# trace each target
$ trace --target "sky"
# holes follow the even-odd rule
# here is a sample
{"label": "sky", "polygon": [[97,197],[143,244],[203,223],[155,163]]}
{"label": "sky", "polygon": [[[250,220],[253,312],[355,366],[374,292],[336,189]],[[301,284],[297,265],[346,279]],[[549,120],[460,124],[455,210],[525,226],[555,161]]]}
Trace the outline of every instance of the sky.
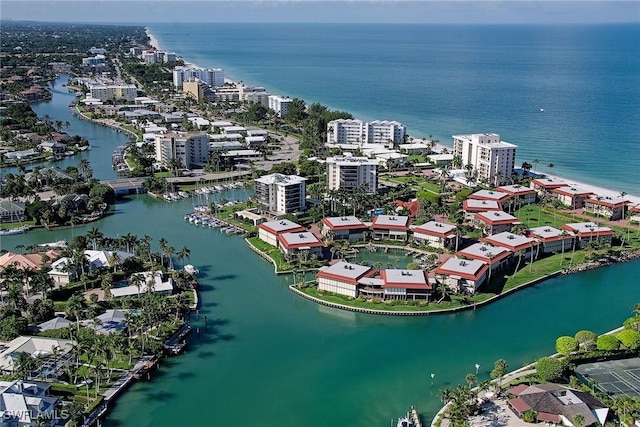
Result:
{"label": "sky", "polygon": [[563,1],[513,0],[345,0],[199,0],[136,0],[132,1],[112,0],[71,0],[59,1],[37,0],[1,0],[0,5],[0,19],[20,21],[107,23],[200,22],[294,22],[299,23],[318,22],[341,23],[445,23],[468,24],[490,23],[494,24],[519,23],[597,23],[640,22],[640,0],[623,1],[613,0],[567,0]]}

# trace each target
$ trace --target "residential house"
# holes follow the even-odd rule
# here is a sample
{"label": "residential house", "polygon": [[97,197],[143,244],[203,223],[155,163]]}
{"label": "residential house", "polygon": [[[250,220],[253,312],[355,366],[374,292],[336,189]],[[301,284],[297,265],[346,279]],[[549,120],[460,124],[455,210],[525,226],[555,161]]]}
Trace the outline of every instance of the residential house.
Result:
{"label": "residential house", "polygon": [[441,281],[452,290],[456,292],[464,292],[474,294],[481,285],[487,280],[488,276],[489,264],[483,261],[474,259],[468,260],[457,258],[450,258],[444,262],[433,270],[437,280]]}
{"label": "residential house", "polygon": [[265,222],[258,225],[258,235],[259,239],[273,246],[278,247],[278,236],[283,233],[305,232],[306,228],[287,219],[278,220]]}
{"label": "residential house", "polygon": [[58,398],[49,395],[50,384],[42,382],[21,380],[0,381],[0,426],[15,427],[38,426],[48,426],[57,425],[56,414],[56,408],[59,403]]}
{"label": "residential house", "polygon": [[435,248],[451,248],[456,247],[459,240],[459,238],[456,225],[434,221],[430,221],[418,226],[412,227],[414,241],[419,243],[426,244]]}
{"label": "residential house", "polygon": [[365,236],[365,232],[370,228],[366,225],[355,216],[344,216],[342,217],[328,217],[322,219],[322,227],[321,232],[322,236],[331,240],[363,240]]}
{"label": "residential house", "polygon": [[538,178],[532,179],[530,183],[530,187],[538,193],[541,197],[547,194],[551,194],[553,190],[564,187],[568,187],[570,185],[564,181],[560,179],[548,177],[546,178]]}
{"label": "residential house", "polygon": [[17,222],[25,220],[25,203],[8,200],[2,200],[0,203],[0,222],[5,223]]}
{"label": "residential house", "polygon": [[623,219],[625,215],[626,206],[632,202],[619,197],[614,198],[606,196],[608,197],[592,197],[585,200],[584,205],[584,211],[606,219],[612,221]]}
{"label": "residential house", "polygon": [[465,220],[469,221],[474,219],[476,213],[488,212],[493,211],[502,211],[502,206],[498,201],[492,200],[464,199],[463,204],[463,209],[465,216]]}
{"label": "residential house", "polygon": [[128,282],[130,285],[118,287],[112,287],[110,291],[113,298],[128,296],[134,296],[149,292],[164,295],[171,295],[175,286],[173,280],[170,276],[165,281],[162,271],[158,270],[153,272],[149,271],[133,274]]}
{"label": "residential house", "polygon": [[525,205],[534,204],[537,199],[537,193],[534,189],[517,184],[513,185],[510,185],[498,187],[497,186],[496,191],[503,193],[510,194],[512,202],[511,203],[515,204],[515,210]]}
{"label": "residential house", "polygon": [[511,261],[512,251],[504,247],[491,245],[487,243],[479,242],[459,251],[455,255],[457,258],[478,260],[487,263],[491,268],[491,273],[502,268]]}
{"label": "residential house", "polygon": [[356,298],[358,294],[359,281],[366,277],[372,277],[376,270],[370,267],[341,261],[328,267],[324,267],[319,270],[316,276],[318,286],[318,290],[326,291],[351,297]]}
{"label": "residential house", "polygon": [[570,233],[565,230],[561,230],[548,226],[543,226],[530,229],[528,231],[529,236],[536,238],[539,242],[541,253],[561,253],[565,251],[573,249],[574,238],[574,234]]}
{"label": "residential house", "polygon": [[101,334],[106,335],[124,330],[127,326],[127,311],[116,309],[109,309],[104,312],[93,319],[89,319],[82,322],[84,326],[94,329],[95,332]]}
{"label": "residential house", "polygon": [[[14,372],[16,368],[16,361],[21,353],[26,353],[33,357],[40,356],[45,363],[48,358],[53,357],[54,348],[58,353],[58,358],[62,359],[66,354],[72,350],[74,342],[70,340],[30,336],[20,336],[2,345],[0,353],[0,371],[6,374],[10,374]],[[32,376],[38,376],[38,372],[37,374]]]}
{"label": "residential house", "polygon": [[607,244],[611,244],[612,238],[614,233],[613,230],[607,227],[599,226],[592,222],[582,222],[580,223],[574,223],[564,224],[562,228],[574,234],[577,239],[577,245],[581,248],[585,248],[591,241],[602,241]]}
{"label": "residential house", "polygon": [[605,424],[609,410],[607,406],[588,392],[582,391],[551,383],[530,385],[522,384],[518,385],[508,390],[508,394],[516,396],[508,400],[509,407],[521,418],[528,411],[532,411],[536,414],[537,422],[548,424],[573,426],[577,424],[575,420],[576,415],[581,414],[584,421],[580,424],[585,427]]}
{"label": "residential house", "polygon": [[572,209],[579,209],[583,207],[586,199],[595,194],[589,190],[578,187],[572,186],[568,186],[566,187],[562,187],[552,190],[552,195],[558,199],[563,205],[568,206]]}
{"label": "residential house", "polygon": [[495,246],[503,247],[514,253],[514,255],[520,252],[523,257],[532,259],[537,255],[539,242],[536,238],[535,238],[509,232],[502,232],[483,238],[482,240]]}
{"label": "residential house", "polygon": [[478,228],[482,230],[483,234],[488,236],[511,230],[514,225],[521,224],[520,220],[516,217],[510,214],[500,211],[490,211],[488,212],[480,212],[474,214],[474,222]]}
{"label": "residential house", "polygon": [[278,241],[280,250],[287,256],[297,256],[300,252],[305,250],[309,251],[309,254],[315,254],[321,257],[324,243],[317,238],[314,234],[308,231],[302,232],[292,232],[282,233],[278,235]]}
{"label": "residential house", "polygon": [[410,218],[407,216],[385,215],[376,215],[373,220],[371,227],[373,234],[374,240],[394,240],[407,241],[410,222]]}
{"label": "residential house", "polygon": [[434,288],[428,279],[425,271],[421,270],[393,269],[385,269],[380,272],[380,278],[382,281],[383,299],[388,300],[424,300],[428,302]]}

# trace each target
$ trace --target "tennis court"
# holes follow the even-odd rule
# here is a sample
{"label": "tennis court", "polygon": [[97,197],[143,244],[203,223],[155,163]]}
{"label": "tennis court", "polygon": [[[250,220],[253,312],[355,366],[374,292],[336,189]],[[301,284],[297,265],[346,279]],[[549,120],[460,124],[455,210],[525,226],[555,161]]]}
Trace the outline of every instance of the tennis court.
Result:
{"label": "tennis court", "polygon": [[612,361],[591,363],[578,366],[576,371],[587,383],[605,393],[613,398],[624,396],[635,397],[640,397],[640,358]]}

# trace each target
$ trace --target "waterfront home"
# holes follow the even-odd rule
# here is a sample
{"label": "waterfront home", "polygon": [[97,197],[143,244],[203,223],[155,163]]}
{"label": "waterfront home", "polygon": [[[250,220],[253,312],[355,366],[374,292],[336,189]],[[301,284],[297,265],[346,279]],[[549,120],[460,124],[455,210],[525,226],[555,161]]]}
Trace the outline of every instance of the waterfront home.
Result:
{"label": "waterfront home", "polygon": [[134,254],[122,251],[109,251],[85,250],[84,253],[85,258],[90,269],[109,268],[127,259],[135,256]]}
{"label": "waterfront home", "polygon": [[490,265],[492,272],[499,269],[508,263],[511,259],[512,251],[504,247],[491,245],[485,242],[479,242],[457,252],[456,251],[455,257],[463,259],[471,259],[481,261]]}
{"label": "waterfront home", "polygon": [[475,259],[468,260],[457,258],[450,258],[434,269],[433,271],[437,279],[443,283],[455,292],[464,292],[474,294],[481,285],[487,280],[489,268],[489,263]]}
{"label": "waterfront home", "polygon": [[25,219],[25,204],[21,202],[18,202],[10,200],[2,200],[0,203],[0,222],[5,223],[24,221]]}
{"label": "waterfront home", "polygon": [[516,209],[522,206],[532,204],[536,202],[537,197],[537,193],[534,189],[517,184],[515,185],[510,185],[498,187],[495,190],[504,193],[509,194],[514,202],[517,206]]}
{"label": "waterfront home", "polygon": [[424,300],[428,302],[434,288],[428,279],[425,271],[421,270],[393,269],[385,269],[380,272],[380,279],[382,280],[383,300]]}
{"label": "waterfront home", "polygon": [[479,212],[474,214],[474,224],[481,229],[482,233],[489,236],[511,230],[514,225],[521,224],[520,220],[516,217],[503,211],[489,211],[487,212]]}
{"label": "waterfront home", "polygon": [[174,283],[172,278],[169,276],[165,282],[162,271],[158,270],[153,272],[149,271],[134,274],[128,281],[129,285],[118,287],[115,286],[110,289],[111,295],[114,298],[129,296],[134,296],[149,292],[164,295],[171,295],[174,288]]}
{"label": "waterfront home", "polygon": [[10,381],[0,381],[0,416],[2,420],[2,426],[47,426],[57,424],[53,421],[46,422],[46,420],[53,420],[56,416],[56,408],[59,403],[58,398],[49,395],[50,384],[42,382],[20,380]]}
{"label": "waterfront home", "polygon": [[574,186],[570,187],[562,187],[552,190],[552,195],[559,200],[562,204],[571,208],[572,209],[579,209],[583,207],[586,199],[595,194],[589,190]]}
{"label": "waterfront home", "polygon": [[530,385],[520,384],[508,390],[508,394],[515,396],[508,400],[508,405],[521,419],[526,411],[534,411],[538,422],[544,422],[548,424],[574,426],[576,415],[581,414],[584,421],[580,424],[585,426],[604,425],[609,411],[608,407],[590,393],[551,383]]}
{"label": "waterfront home", "polygon": [[596,215],[596,216],[603,217],[608,220],[613,221],[621,219],[625,217],[625,210],[627,205],[631,203],[631,202],[620,197],[613,198],[608,196],[606,197],[590,197],[584,201],[584,212]]}
{"label": "waterfront home", "polygon": [[[39,356],[44,362],[53,357],[54,348],[57,348],[58,355],[57,356],[59,363],[63,360],[65,355],[73,349],[74,342],[70,340],[62,339],[39,337],[25,336],[20,336],[10,341],[0,343],[0,372],[7,374],[13,373],[17,369],[16,361],[21,353],[26,353],[33,358]],[[45,364],[43,362],[43,371]]]}
{"label": "waterfront home", "polygon": [[535,252],[537,254],[538,246],[539,244],[537,239],[535,238],[509,232],[502,232],[483,238],[482,240],[495,246],[503,247],[509,250],[515,254],[520,251],[526,257],[533,257]]}
{"label": "waterfront home", "polygon": [[511,197],[511,195],[507,193],[498,191],[483,189],[469,195],[466,199],[481,200],[494,201],[498,202],[503,209],[506,207],[507,202]]}
{"label": "waterfront home", "polygon": [[62,257],[55,261],[51,265],[51,269],[47,273],[53,283],[54,287],[61,287],[69,283],[77,278],[77,271],[73,265],[72,260],[67,257]]}
{"label": "waterfront home", "polygon": [[355,216],[344,216],[342,217],[328,217],[322,219],[322,227],[321,232],[322,236],[331,240],[364,240],[364,233],[368,230],[368,226],[366,225]]}
{"label": "waterfront home", "polygon": [[378,215],[374,217],[371,226],[374,240],[393,240],[406,241],[408,236],[408,232],[410,224],[410,219],[408,216],[388,215]]}
{"label": "waterfront home", "polygon": [[364,278],[371,278],[374,274],[376,270],[370,267],[341,261],[328,267],[324,267],[320,269],[316,276],[318,290],[321,290],[343,295],[349,296],[354,298],[358,296],[359,281]]}
{"label": "waterfront home", "polygon": [[273,246],[278,247],[278,236],[283,233],[305,232],[306,228],[287,219],[264,222],[258,225],[258,235],[259,239]]}
{"label": "waterfront home", "polygon": [[530,183],[530,187],[534,190],[541,196],[546,194],[550,194],[554,190],[563,187],[569,187],[568,183],[560,179],[547,177],[548,178],[540,178],[532,179]]}
{"label": "waterfront home", "polygon": [[116,309],[109,309],[94,319],[90,319],[82,321],[83,325],[92,329],[97,333],[106,335],[124,330],[127,325],[127,311]]}
{"label": "waterfront home", "polygon": [[488,200],[468,199],[463,200],[463,209],[465,216],[465,220],[469,221],[474,219],[475,213],[494,211],[503,211],[501,204],[497,201]]}
{"label": "waterfront home", "polygon": [[418,226],[412,227],[413,235],[413,240],[418,243],[426,244],[435,248],[439,248],[456,247],[459,239],[456,225],[432,221]]}
{"label": "waterfront home", "polygon": [[36,325],[37,331],[42,332],[49,330],[62,329],[70,326],[74,324],[74,322],[70,321],[63,317],[56,316],[54,318]]}
{"label": "waterfront home", "polygon": [[582,222],[580,223],[574,223],[564,224],[562,228],[574,234],[577,239],[577,243],[580,248],[585,248],[591,241],[602,241],[607,244],[611,244],[612,238],[614,233],[613,230],[607,227],[599,226],[592,222]]}
{"label": "waterfront home", "polygon": [[0,256],[0,271],[11,265],[15,266],[18,270],[25,270],[29,269],[34,270],[38,270],[51,259],[56,259],[59,255],[56,251],[48,251],[44,253],[39,253],[19,254],[11,252],[6,252]]}
{"label": "waterfront home", "polygon": [[292,232],[282,233],[278,235],[278,246],[283,253],[288,256],[297,256],[302,251],[307,250],[311,254],[317,254],[321,259],[324,243],[317,238],[314,234],[308,231],[304,231],[302,232]]}
{"label": "waterfront home", "polygon": [[544,226],[533,228],[528,230],[528,236],[536,238],[539,242],[541,253],[561,253],[572,248],[574,240],[574,234],[570,233],[565,230],[561,230],[548,226]]}
{"label": "waterfront home", "polygon": [[629,211],[630,213],[629,220],[633,222],[640,223],[640,204],[630,207]]}

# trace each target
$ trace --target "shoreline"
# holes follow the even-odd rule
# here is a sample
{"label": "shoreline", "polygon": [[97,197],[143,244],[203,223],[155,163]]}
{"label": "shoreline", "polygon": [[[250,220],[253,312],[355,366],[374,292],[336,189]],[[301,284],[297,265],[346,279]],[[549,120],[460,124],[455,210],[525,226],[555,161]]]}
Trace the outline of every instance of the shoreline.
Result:
{"label": "shoreline", "polygon": [[[593,192],[599,195],[611,197],[619,197],[621,192],[594,184],[589,184],[573,178],[569,176],[565,177],[543,172],[541,172],[532,174],[535,176],[542,176],[557,179],[565,182],[571,186],[576,186]],[[154,49],[163,50],[158,39],[151,31],[149,27],[145,26],[145,32],[150,40],[150,44]],[[640,193],[636,194],[626,194],[625,199],[632,201],[631,206],[640,204]],[[184,64],[188,66],[201,67],[196,64],[188,61],[183,57],[179,57],[186,63]],[[225,83],[238,83],[233,78],[225,76]],[[441,147],[445,147],[450,150],[454,146],[441,142],[437,143]],[[415,138],[427,138],[424,136],[416,135]],[[245,82],[248,84],[251,82]]]}

